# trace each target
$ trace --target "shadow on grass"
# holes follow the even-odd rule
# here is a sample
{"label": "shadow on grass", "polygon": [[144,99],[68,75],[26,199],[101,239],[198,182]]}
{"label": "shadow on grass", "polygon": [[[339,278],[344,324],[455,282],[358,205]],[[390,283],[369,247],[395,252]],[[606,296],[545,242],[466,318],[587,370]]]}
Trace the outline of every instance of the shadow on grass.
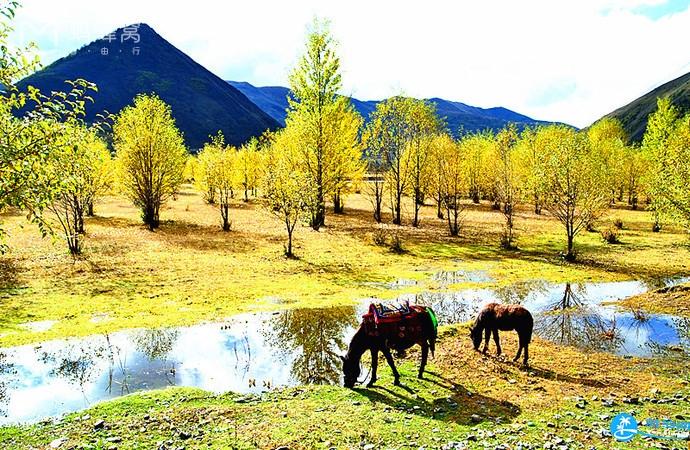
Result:
{"label": "shadow on grass", "polygon": [[476,393],[469,392],[467,389],[436,373],[427,371],[423,380],[416,380],[414,384],[421,384],[434,385],[449,392],[449,395],[429,400],[417,395],[415,389],[405,384],[405,378],[402,386],[391,387],[380,385],[365,389],[355,389],[361,394],[367,398],[373,403],[383,404],[400,411],[426,418],[432,418],[455,423],[461,425],[475,425],[485,422],[499,420],[504,423],[511,421],[522,412],[516,404],[506,401],[501,401]]}

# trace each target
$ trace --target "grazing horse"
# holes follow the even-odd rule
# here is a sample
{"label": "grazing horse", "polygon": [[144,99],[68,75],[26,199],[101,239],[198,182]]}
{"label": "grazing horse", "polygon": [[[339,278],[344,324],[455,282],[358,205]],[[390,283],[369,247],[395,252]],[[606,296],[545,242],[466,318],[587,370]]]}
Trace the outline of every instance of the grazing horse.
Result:
{"label": "grazing horse", "polygon": [[533,329],[533,318],[531,314],[527,309],[520,305],[503,305],[495,303],[490,303],[481,311],[470,329],[470,334],[475,350],[478,351],[482,340],[482,332],[484,332],[484,344],[483,353],[487,352],[490,336],[492,333],[497,349],[497,355],[500,355],[502,351],[500,345],[498,331],[508,331],[513,330],[517,331],[519,338],[519,349],[513,361],[517,361],[524,348],[524,354],[523,365],[528,366],[528,347],[530,342]]}
{"label": "grazing horse", "polygon": [[363,321],[352,339],[346,355],[341,357],[343,363],[344,383],[345,387],[352,388],[358,381],[360,373],[360,363],[362,355],[369,349],[372,358],[371,377],[367,387],[371,387],[377,380],[378,355],[379,351],[383,354],[392,370],[395,380],[394,385],[400,385],[399,376],[390,350],[403,351],[417,344],[421,346],[422,352],[418,377],[422,379],[430,348],[433,356],[437,334],[437,319],[432,309],[424,306],[411,305],[408,312],[379,322],[372,312],[363,316]]}

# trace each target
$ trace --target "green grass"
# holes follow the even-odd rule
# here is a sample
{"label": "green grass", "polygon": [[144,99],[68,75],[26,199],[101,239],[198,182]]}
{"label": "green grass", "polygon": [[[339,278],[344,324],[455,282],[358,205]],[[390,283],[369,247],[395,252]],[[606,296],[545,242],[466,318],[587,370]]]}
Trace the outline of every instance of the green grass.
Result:
{"label": "green grass", "polygon": [[[466,325],[442,329],[438,351],[424,380],[415,379],[418,355],[413,353],[400,364],[403,386],[395,387],[388,367],[381,367],[377,388],[352,390],[333,386],[306,386],[273,391],[259,396],[244,396],[230,393],[216,395],[196,389],[174,388],[131,395],[97,405],[87,410],[69,415],[59,423],[0,428],[0,447],[5,448],[36,448],[62,437],[66,438],[65,448],[156,448],[163,442],[167,448],[292,448],[360,448],[368,443],[380,448],[439,448],[450,441],[464,441],[471,448],[493,448],[501,443],[515,448],[518,441],[542,448],[544,443],[562,439],[573,448],[630,449],[647,448],[650,444],[639,438],[630,443],[618,443],[600,432],[608,429],[610,418],[621,411],[634,412],[638,418],[673,418],[678,414],[686,414],[690,406],[690,363],[687,358],[668,361],[620,358],[605,354],[584,352],[538,340],[532,346],[532,366],[530,371],[496,356],[481,356],[471,350]],[[504,346],[507,353],[515,352],[516,340],[511,333],[503,333]],[[687,443],[668,441],[672,448],[686,448]],[[627,396],[640,398],[637,404],[624,403]],[[94,424],[101,420],[106,421],[103,429],[94,430]],[[613,399],[614,406],[606,406],[600,399]]]}

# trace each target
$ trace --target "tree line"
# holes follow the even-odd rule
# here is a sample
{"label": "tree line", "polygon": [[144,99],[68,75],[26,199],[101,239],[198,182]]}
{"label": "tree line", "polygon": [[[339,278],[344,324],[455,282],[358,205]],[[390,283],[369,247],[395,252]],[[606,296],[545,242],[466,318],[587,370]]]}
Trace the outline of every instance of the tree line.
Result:
{"label": "tree line", "polygon": [[[292,234],[301,220],[316,230],[326,225],[328,202],[335,214],[343,213],[348,194],[359,190],[370,199],[375,223],[389,219],[395,225],[423,226],[419,209],[425,204],[435,204],[438,219],[446,222],[450,236],[460,236],[466,207],[487,200],[504,218],[500,245],[507,249],[515,248],[516,207],[530,203],[536,214],[547,212],[562,223],[566,240],[564,258],[575,259],[575,236],[592,225],[612,203],[626,201],[634,210],[644,201],[654,214],[654,231],[659,231],[663,220],[681,221],[690,229],[690,116],[682,116],[667,99],[659,99],[658,111],[651,115],[642,145],[629,143],[620,121],[606,118],[581,131],[561,124],[518,130],[513,124],[497,132],[450,133],[431,102],[398,95],[379,103],[365,123],[347,97],[341,96],[342,82],[337,46],[324,23],[315,22],[308,36],[305,52],[290,75],[291,92],[285,128],[254,138],[238,149],[226,144],[222,134],[214,135],[195,157],[188,153],[169,106],[155,95],[139,95],[132,104],[99,125],[86,124],[82,117],[94,86],[83,80],[72,81],[72,91],[45,95],[32,88],[22,93],[13,84],[38,66],[24,57],[31,49],[10,50],[7,39],[12,27],[4,21],[0,30],[0,44],[3,48],[0,81],[5,88],[0,109],[0,207],[21,207],[46,234],[51,230],[43,210],[51,211],[72,255],[81,251],[85,215],[93,214],[94,203],[104,194],[115,191],[125,194],[141,211],[142,221],[151,231],[159,227],[161,207],[178,192],[184,181],[193,181],[208,203],[218,207],[222,231],[231,230],[231,205],[234,198],[260,197],[267,210],[284,224],[287,236],[285,255],[293,256]],[[2,14],[11,21],[15,7],[3,7]],[[20,117],[14,112],[29,109]]]}

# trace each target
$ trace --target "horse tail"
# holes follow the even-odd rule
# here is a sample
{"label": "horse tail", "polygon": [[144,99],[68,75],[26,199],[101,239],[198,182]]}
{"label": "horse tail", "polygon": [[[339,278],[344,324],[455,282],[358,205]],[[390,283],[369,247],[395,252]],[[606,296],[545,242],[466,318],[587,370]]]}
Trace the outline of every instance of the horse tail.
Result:
{"label": "horse tail", "polygon": [[524,332],[525,344],[530,344],[533,331],[533,329],[534,321],[532,316],[528,311],[527,318],[527,323]]}
{"label": "horse tail", "polygon": [[435,350],[435,344],[438,334],[438,320],[432,308],[428,306],[426,309],[430,319],[431,323],[431,332],[428,341],[432,356],[434,356]]}

